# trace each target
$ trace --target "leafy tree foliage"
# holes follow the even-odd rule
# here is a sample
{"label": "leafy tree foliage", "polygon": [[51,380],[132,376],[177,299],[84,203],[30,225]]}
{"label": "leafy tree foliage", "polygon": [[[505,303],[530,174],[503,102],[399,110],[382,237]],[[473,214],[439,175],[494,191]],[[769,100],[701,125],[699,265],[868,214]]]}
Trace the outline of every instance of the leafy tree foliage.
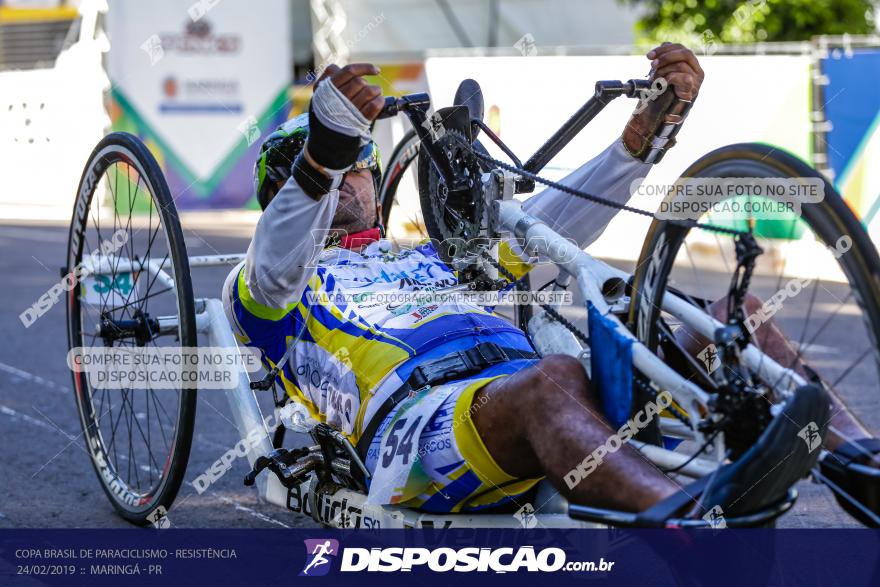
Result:
{"label": "leafy tree foliage", "polygon": [[659,41],[673,41],[689,43],[700,40],[704,43],[744,43],[809,40],[813,35],[868,34],[875,32],[874,4],[869,0],[618,0],[623,3],[641,7],[645,13],[636,26],[639,43],[655,43]]}

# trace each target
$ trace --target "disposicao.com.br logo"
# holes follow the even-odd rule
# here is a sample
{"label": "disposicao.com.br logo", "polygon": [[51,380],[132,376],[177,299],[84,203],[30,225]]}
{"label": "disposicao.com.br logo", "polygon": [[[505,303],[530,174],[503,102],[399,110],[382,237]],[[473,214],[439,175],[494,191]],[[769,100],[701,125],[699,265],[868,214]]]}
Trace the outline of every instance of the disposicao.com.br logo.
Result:
{"label": "disposicao.com.br logo", "polygon": [[[482,547],[448,548],[396,547],[374,548],[347,547],[342,549],[340,572],[410,572],[415,567],[425,567],[432,572],[486,572],[503,573],[523,571],[534,572],[574,571],[599,572],[610,572],[615,563],[611,561],[567,561],[564,549],[552,547],[537,550],[532,546],[522,546],[516,548],[508,547],[492,548]],[[307,562],[300,576],[315,576],[327,574],[331,566],[331,558],[339,554],[339,541],[327,539],[306,539]]]}
{"label": "disposicao.com.br logo", "polygon": [[339,542],[334,539],[304,539],[307,555],[306,563],[299,576],[322,576],[327,574],[331,567],[331,559],[337,555],[339,551]]}

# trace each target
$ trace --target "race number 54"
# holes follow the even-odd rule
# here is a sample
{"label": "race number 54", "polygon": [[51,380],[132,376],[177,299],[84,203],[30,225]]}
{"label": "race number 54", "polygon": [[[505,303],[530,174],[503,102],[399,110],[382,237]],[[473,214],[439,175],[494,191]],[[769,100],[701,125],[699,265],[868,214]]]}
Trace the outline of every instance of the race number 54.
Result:
{"label": "race number 54", "polygon": [[387,468],[393,463],[395,458],[399,456],[402,457],[402,465],[408,465],[410,456],[414,450],[413,437],[418,429],[422,416],[419,416],[407,427],[407,418],[401,418],[394,423],[388,433],[385,443],[385,450],[382,455],[382,467]]}

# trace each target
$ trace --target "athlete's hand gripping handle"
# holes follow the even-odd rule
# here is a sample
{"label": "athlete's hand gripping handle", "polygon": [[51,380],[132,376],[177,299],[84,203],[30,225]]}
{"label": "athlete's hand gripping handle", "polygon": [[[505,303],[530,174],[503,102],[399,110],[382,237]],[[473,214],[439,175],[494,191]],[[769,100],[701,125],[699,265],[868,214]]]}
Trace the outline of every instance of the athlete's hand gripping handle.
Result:
{"label": "athlete's hand gripping handle", "polygon": [[354,165],[361,148],[370,141],[370,125],[380,113],[384,104],[381,88],[367,83],[363,76],[379,74],[379,69],[371,64],[357,63],[340,68],[335,65],[328,66],[316,84],[316,89],[309,108],[309,136],[305,147],[294,163],[293,175],[297,182],[308,195],[316,199],[341,185],[343,175]]}
{"label": "athlete's hand gripping handle", "polygon": [[666,151],[675,145],[675,136],[679,131],[698,93],[705,76],[694,53],[680,44],[665,43],[646,54],[652,61],[651,88],[642,92],[639,102],[622,135],[623,144],[632,156],[648,163],[658,163]]}

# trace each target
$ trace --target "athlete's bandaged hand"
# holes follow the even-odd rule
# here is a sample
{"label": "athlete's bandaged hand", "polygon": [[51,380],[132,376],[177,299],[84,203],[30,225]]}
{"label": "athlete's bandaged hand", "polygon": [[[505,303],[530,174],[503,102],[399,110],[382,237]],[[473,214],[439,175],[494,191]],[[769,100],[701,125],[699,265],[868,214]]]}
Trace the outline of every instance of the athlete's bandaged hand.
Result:
{"label": "athlete's bandaged hand", "polygon": [[369,121],[374,120],[382,110],[384,103],[384,98],[380,87],[368,84],[362,76],[371,75],[377,75],[380,70],[375,65],[362,63],[346,65],[343,69],[331,64],[327,67],[317,83],[328,78],[347,100]]}
{"label": "athlete's bandaged hand", "polygon": [[[683,122],[691,105],[696,98],[704,79],[704,73],[694,53],[681,44],[664,43],[647,53],[646,57],[651,61],[651,89],[643,93],[636,108],[625,129],[622,137],[625,148],[636,158],[653,162],[659,161],[663,153],[675,145],[675,135]],[[669,124],[674,125],[672,134],[665,134]]]}
{"label": "athlete's bandaged hand", "polygon": [[308,195],[317,198],[341,185],[342,177],[356,161],[360,149],[370,141],[370,124],[379,114],[384,104],[384,98],[379,87],[367,83],[362,76],[378,74],[379,70],[373,64],[350,64],[342,68],[335,65],[328,66],[318,81],[309,108],[309,136],[304,149],[294,164],[294,177]]}

